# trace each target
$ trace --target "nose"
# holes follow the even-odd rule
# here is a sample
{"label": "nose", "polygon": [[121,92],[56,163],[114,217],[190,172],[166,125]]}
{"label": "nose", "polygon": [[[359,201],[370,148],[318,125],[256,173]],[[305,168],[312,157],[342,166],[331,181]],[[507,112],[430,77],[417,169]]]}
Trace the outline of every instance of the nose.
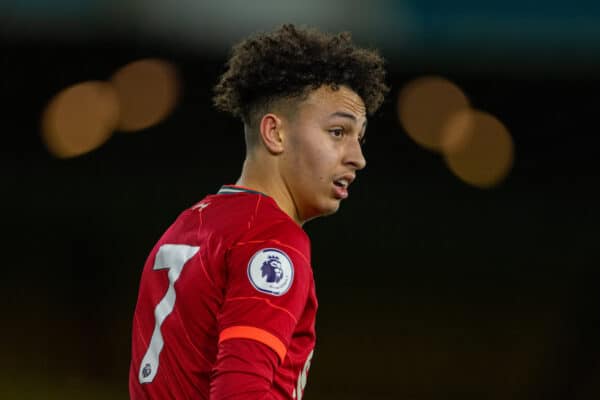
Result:
{"label": "nose", "polygon": [[351,141],[348,147],[347,155],[346,160],[346,164],[352,165],[355,170],[360,170],[366,167],[366,160],[363,154],[361,146],[358,141]]}

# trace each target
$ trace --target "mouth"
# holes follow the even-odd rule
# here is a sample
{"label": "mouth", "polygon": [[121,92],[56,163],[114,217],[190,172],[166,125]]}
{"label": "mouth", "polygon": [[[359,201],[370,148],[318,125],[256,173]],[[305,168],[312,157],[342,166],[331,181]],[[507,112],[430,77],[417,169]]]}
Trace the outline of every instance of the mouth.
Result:
{"label": "mouth", "polygon": [[347,198],[349,194],[348,189],[349,185],[351,184],[355,177],[352,175],[345,175],[333,181],[334,189],[334,194],[337,199],[343,199]]}
{"label": "mouth", "polygon": [[349,182],[345,179],[338,179],[333,182],[335,186],[345,189],[347,189],[349,185]]}

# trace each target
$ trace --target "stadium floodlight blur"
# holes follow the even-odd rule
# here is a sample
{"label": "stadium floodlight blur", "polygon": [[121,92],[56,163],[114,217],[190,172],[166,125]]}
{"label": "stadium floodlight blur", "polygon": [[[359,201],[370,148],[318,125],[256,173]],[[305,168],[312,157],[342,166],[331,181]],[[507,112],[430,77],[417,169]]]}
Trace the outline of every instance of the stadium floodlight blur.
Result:
{"label": "stadium floodlight blur", "polygon": [[118,121],[119,109],[117,95],[111,85],[100,81],[89,81],[74,85],[63,90],[50,101],[42,117],[42,137],[50,153],[59,158],[66,158],[78,156],[93,150],[101,145],[109,139]]}
{"label": "stadium floodlight blur", "polygon": [[51,2],[7,0],[0,3],[0,21],[3,33],[12,36],[60,37],[64,40],[86,40],[95,35],[116,34],[125,39],[151,39],[155,42],[160,40],[205,51],[209,49],[222,52],[242,36],[287,22],[310,25],[327,30],[350,30],[357,40],[369,43],[385,52],[387,59],[416,64],[424,59],[461,65],[476,72],[482,64],[490,68],[503,68],[512,65],[521,69],[541,65],[546,71],[567,66],[580,67],[600,62],[600,54],[597,50],[600,44],[600,2],[586,2],[585,7],[575,2],[546,2],[543,7],[524,7],[521,1],[481,2],[462,0],[447,2],[440,0],[375,0],[367,2],[359,0],[313,0],[295,1],[261,0],[249,2],[238,0],[182,0],[177,2],[124,0],[120,2],[57,0]]}
{"label": "stadium floodlight blur", "polygon": [[143,59],[128,64],[117,71],[111,78],[111,82],[115,89],[119,99],[119,107],[120,111],[118,129],[122,131],[132,132],[147,128],[159,122],[168,116],[173,109],[177,101],[179,92],[179,82],[176,69],[172,64],[164,60],[156,59]]}
{"label": "stadium floodlight blur", "polygon": [[128,64],[116,71],[109,82],[93,81],[80,83],[64,89],[49,102],[42,115],[42,138],[50,153],[59,158],[67,158],[79,156],[98,148],[108,140],[116,130],[132,132],[148,128],[165,119],[173,110],[178,99],[180,85],[175,66],[167,61],[158,59],[143,59]]}
{"label": "stadium floodlight blur", "polygon": [[99,0],[88,0],[81,2],[70,0],[54,0],[51,7],[45,2],[21,2],[10,0],[0,4],[0,16],[11,22],[2,28],[12,36],[49,35],[68,41],[76,41],[80,38],[100,37],[108,35],[120,35],[124,40],[131,39],[150,38],[155,42],[175,43],[179,46],[222,53],[241,37],[259,31],[268,30],[285,23],[310,26],[329,31],[349,30],[356,37],[377,45],[388,36],[395,36],[394,47],[408,39],[411,31],[415,29],[410,9],[402,2],[391,2],[387,0],[373,0],[366,3],[360,0],[310,0],[296,1],[260,0],[249,2],[237,0],[182,0],[177,2],[125,0],[121,2],[103,2]]}
{"label": "stadium floodlight blur", "polygon": [[451,171],[462,180],[470,185],[482,188],[489,188],[497,185],[503,181],[510,171],[514,157],[514,147],[512,138],[506,127],[493,115],[481,111],[470,109],[464,109],[451,116],[444,127],[444,132],[441,136],[445,138],[446,144],[444,148],[444,160]]}
{"label": "stadium floodlight blur", "polygon": [[438,152],[442,150],[442,139],[443,127],[449,117],[456,112],[469,107],[469,102],[466,96],[460,88],[451,82],[441,77],[433,76],[428,76],[414,80],[408,84],[400,91],[398,101],[398,112],[400,120],[407,134],[420,145],[430,150]]}
{"label": "stadium floodlight blur", "polygon": [[488,188],[498,185],[508,174],[512,166],[514,149],[512,138],[505,126],[495,117],[487,113],[472,109],[466,96],[458,86],[442,77],[434,76],[427,76],[410,81],[399,93],[397,106],[399,119],[406,133],[420,146],[443,155],[445,161],[451,172],[467,184],[481,188]]}

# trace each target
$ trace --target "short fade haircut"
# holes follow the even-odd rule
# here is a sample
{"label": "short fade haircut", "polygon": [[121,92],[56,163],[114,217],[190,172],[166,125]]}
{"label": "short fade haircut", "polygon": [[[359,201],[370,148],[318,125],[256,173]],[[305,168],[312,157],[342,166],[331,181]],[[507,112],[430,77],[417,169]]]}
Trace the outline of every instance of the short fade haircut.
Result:
{"label": "short fade haircut", "polygon": [[233,47],[231,56],[226,64],[227,68],[214,89],[214,103],[217,109],[227,112],[242,119],[245,125],[252,127],[257,126],[262,116],[274,102],[306,97],[311,91],[328,84],[334,91],[340,86],[345,85],[355,92],[364,102],[368,115],[372,115],[380,107],[389,88],[385,84],[384,60],[377,51],[357,47],[352,43],[350,33],[344,32],[334,35],[324,33],[308,28],[298,28],[291,24],[285,24],[274,31],[247,38]]}

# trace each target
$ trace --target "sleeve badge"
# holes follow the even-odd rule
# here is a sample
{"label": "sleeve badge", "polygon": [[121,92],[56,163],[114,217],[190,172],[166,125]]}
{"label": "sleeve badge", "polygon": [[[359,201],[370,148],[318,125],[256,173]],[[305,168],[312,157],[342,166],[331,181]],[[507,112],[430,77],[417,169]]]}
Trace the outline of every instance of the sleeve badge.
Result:
{"label": "sleeve badge", "polygon": [[292,285],[294,274],[293,263],[286,253],[278,249],[272,248],[265,248],[255,253],[251,258],[248,264],[247,274],[252,285],[260,292],[276,296],[280,296],[286,293]]}

